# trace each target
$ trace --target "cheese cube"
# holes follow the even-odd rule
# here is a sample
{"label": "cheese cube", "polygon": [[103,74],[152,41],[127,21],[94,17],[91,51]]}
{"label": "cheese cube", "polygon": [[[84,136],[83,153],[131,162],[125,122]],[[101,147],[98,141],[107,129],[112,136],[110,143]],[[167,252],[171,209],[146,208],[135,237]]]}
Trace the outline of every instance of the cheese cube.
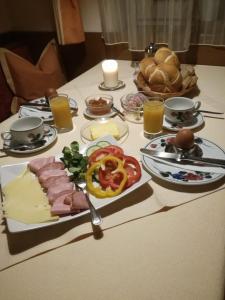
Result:
{"label": "cheese cube", "polygon": [[112,122],[107,122],[109,123],[104,123],[100,124],[92,125],[90,129],[91,135],[92,140],[94,140],[98,138],[102,137],[106,135],[112,135],[114,138],[119,139],[120,137],[120,133],[118,128],[116,124]]}

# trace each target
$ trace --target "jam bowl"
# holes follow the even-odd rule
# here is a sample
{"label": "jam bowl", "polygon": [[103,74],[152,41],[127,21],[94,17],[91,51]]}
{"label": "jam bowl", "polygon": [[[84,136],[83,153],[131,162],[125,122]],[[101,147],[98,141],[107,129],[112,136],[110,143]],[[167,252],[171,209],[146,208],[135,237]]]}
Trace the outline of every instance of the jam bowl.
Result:
{"label": "jam bowl", "polygon": [[105,115],[110,113],[113,105],[113,97],[109,95],[103,94],[97,94],[89,96],[85,99],[85,101],[87,109],[88,112],[93,115],[100,116]]}
{"label": "jam bowl", "polygon": [[147,99],[147,96],[140,92],[133,92],[135,93],[131,93],[123,95],[120,100],[122,108],[124,109],[124,113],[126,120],[131,122],[138,123],[143,123],[143,104],[145,99]]}

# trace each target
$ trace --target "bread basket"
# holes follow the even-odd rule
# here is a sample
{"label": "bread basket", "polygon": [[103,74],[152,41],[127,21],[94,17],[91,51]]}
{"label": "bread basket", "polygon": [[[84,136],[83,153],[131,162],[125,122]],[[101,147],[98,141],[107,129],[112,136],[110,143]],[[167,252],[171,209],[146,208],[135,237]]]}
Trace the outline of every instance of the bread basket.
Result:
{"label": "bread basket", "polygon": [[144,94],[145,94],[152,97],[157,96],[159,96],[165,99],[172,97],[182,96],[188,93],[197,88],[197,83],[196,85],[197,79],[196,74],[194,78],[193,84],[185,88],[183,87],[180,91],[174,92],[170,92],[166,93],[153,91],[148,84],[143,76],[141,72],[139,72],[134,80],[134,82],[136,85],[138,90],[144,92]]}

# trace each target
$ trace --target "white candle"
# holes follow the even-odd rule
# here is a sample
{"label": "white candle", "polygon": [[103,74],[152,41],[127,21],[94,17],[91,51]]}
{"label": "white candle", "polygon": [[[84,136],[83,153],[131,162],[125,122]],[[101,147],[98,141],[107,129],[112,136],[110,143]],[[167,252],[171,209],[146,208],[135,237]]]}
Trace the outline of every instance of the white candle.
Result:
{"label": "white candle", "polygon": [[117,61],[110,59],[108,60],[104,60],[102,64],[103,76],[104,80],[104,84],[105,86],[111,88],[109,87],[114,87],[118,85],[118,65]]}

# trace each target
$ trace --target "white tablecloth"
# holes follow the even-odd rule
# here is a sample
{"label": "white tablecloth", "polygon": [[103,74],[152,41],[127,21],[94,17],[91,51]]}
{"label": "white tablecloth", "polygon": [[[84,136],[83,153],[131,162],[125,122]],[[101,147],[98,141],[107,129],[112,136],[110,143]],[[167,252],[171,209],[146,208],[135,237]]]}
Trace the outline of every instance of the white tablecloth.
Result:
{"label": "white tablecloth", "polygon": [[[223,299],[224,289],[225,201],[224,183],[218,186],[218,191],[203,188],[195,189],[191,192],[179,187],[175,189],[166,184],[162,186],[156,181],[151,181],[122,201],[101,209],[103,220],[103,231],[94,235],[88,217],[53,229],[32,232],[27,235],[20,234],[14,235],[6,234],[4,224],[1,225],[0,242],[0,265],[2,270],[0,274],[0,299],[119,299]],[[59,89],[77,100],[79,108],[78,116],[73,117],[74,128],[71,132],[59,134],[57,143],[45,151],[29,156],[22,157],[10,156],[0,158],[0,165],[17,163],[35,157],[58,154],[64,146],[75,140],[83,143],[79,129],[88,121],[83,115],[85,97],[94,93],[99,93],[98,84],[103,80],[100,64]],[[200,94],[194,98],[202,100],[202,109],[225,110],[225,67],[198,66],[194,67],[199,78],[198,83]],[[197,129],[195,134],[208,139],[225,148],[224,129],[225,120],[205,118],[205,124],[201,130]],[[149,141],[143,136],[143,124],[128,123],[129,135],[122,145],[126,153],[139,157],[139,149]],[[115,105],[120,109],[120,97],[124,94],[136,90],[133,80],[134,69],[130,67],[130,61],[119,61],[119,78],[126,83],[126,88],[112,92]],[[12,122],[18,116],[14,116],[1,123],[0,131],[7,130]]]}

